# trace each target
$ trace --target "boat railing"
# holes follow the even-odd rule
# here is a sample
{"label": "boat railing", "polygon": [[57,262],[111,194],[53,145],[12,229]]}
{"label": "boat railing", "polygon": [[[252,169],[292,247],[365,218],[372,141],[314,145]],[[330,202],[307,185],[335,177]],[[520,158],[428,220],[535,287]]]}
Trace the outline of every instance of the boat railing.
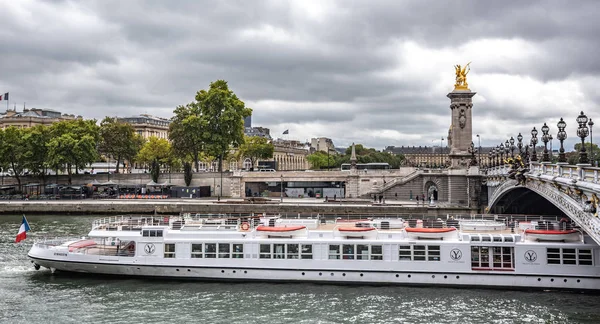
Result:
{"label": "boat railing", "polygon": [[157,216],[123,215],[118,216],[113,216],[100,219],[94,220],[92,224],[92,229],[97,230],[117,230],[117,226],[148,226],[161,226],[170,225],[174,221],[181,218],[177,216]]}

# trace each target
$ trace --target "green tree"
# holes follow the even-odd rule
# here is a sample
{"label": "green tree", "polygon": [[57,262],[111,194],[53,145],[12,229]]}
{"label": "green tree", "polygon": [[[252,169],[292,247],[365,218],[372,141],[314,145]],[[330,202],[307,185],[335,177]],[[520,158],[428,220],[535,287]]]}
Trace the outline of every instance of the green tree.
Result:
{"label": "green tree", "polygon": [[203,132],[203,128],[207,127],[200,118],[201,112],[197,103],[193,102],[184,106],[178,106],[174,111],[174,115],[169,126],[169,140],[171,141],[175,154],[181,158],[193,161],[196,171],[199,171],[199,156],[204,146]]}
{"label": "green tree", "polygon": [[245,118],[251,115],[252,109],[245,107],[244,102],[239,99],[228,87],[227,82],[223,80],[218,80],[211,83],[208,91],[204,90],[198,91],[195,98],[200,111],[200,116],[202,128],[202,138],[205,145],[205,150],[208,155],[218,157],[219,161],[219,171],[222,171],[222,164],[223,160],[227,155],[231,147],[236,148],[244,142],[244,129],[243,122]]}
{"label": "green tree", "polygon": [[49,152],[48,145],[51,139],[51,131],[49,127],[41,125],[25,129],[24,142],[26,149],[26,163],[25,167],[29,170],[30,174],[34,175],[40,178],[43,184],[46,184],[47,174],[50,166],[48,162]]}
{"label": "green tree", "polygon": [[311,164],[311,169],[316,170],[325,168],[340,167],[336,165],[336,161],[335,157],[331,154],[328,155],[326,152],[318,151],[312,154],[311,154],[306,157],[307,161]]}
{"label": "green tree", "polygon": [[238,158],[246,159],[247,158],[251,160],[252,170],[257,161],[261,159],[269,159],[273,157],[274,149],[274,145],[266,138],[258,136],[244,136],[244,143],[239,146],[238,153]]}
{"label": "green tree", "polygon": [[21,187],[21,177],[23,176],[27,161],[26,156],[27,150],[24,138],[25,129],[17,128],[12,126],[5,129],[2,136],[3,142],[2,148],[0,148],[0,159],[2,160],[2,164],[11,172],[17,181],[19,187]]}
{"label": "green tree", "polygon": [[131,163],[132,159],[136,156],[144,142],[143,138],[135,132],[135,130],[132,125],[119,121],[115,118],[107,117],[100,123],[100,140],[98,149],[101,154],[114,158],[117,162],[115,172],[119,174],[121,161],[127,160]]}
{"label": "green tree", "polygon": [[[600,153],[599,148],[597,144],[592,144],[586,141],[585,146],[586,152],[588,156],[589,163],[595,166],[597,164],[593,163],[600,160]],[[574,146],[575,154],[570,155],[569,163],[574,165],[578,163],[579,163],[579,152],[581,148],[581,143],[576,143]],[[575,163],[570,163],[573,162]]]}
{"label": "green tree", "polygon": [[68,175],[68,183],[71,184],[73,167],[77,175],[79,170],[84,168],[98,159],[98,153],[97,148],[99,140],[99,128],[96,124],[96,120],[86,120],[78,119],[74,120],[63,121],[53,124],[50,128],[51,138],[48,144],[48,160],[49,166],[57,171],[66,171]]}
{"label": "green tree", "polygon": [[170,142],[165,139],[154,137],[150,137],[147,142],[143,145],[138,154],[136,158],[138,162],[150,164],[151,168],[150,172],[152,176],[152,180],[156,182],[158,181],[158,176],[160,172],[160,165],[168,165],[171,160],[172,151]]}

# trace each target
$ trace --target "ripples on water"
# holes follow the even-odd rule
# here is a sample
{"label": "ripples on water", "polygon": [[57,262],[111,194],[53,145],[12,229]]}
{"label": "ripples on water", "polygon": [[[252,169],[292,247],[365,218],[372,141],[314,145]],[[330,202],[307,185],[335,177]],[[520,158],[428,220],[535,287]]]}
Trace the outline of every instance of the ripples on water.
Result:
{"label": "ripples on water", "polygon": [[25,254],[36,237],[82,236],[88,233],[93,216],[28,216],[32,230],[24,244],[13,244],[22,216],[0,216],[0,323],[7,323],[270,323],[600,323],[600,296],[573,293],[506,291],[502,290],[433,288],[317,285],[312,284],[216,283],[106,278],[64,274],[51,275],[48,270],[35,271]]}

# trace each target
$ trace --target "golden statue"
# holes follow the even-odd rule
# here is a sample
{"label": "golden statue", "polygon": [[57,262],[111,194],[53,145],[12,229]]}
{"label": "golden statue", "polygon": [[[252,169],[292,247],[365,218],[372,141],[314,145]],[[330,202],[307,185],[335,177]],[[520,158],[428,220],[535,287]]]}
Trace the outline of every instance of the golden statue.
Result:
{"label": "golden statue", "polygon": [[462,65],[455,65],[456,81],[455,86],[455,90],[469,90],[467,80],[467,75],[470,71],[470,66],[471,62],[470,62],[463,67],[460,66]]}

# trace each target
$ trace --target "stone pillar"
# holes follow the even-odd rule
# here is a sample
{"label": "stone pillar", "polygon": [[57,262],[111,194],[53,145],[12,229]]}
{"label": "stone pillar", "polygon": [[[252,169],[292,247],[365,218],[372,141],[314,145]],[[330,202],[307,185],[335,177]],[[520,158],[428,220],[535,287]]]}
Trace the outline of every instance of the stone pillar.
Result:
{"label": "stone pillar", "polygon": [[469,90],[455,90],[446,95],[451,101],[450,107],[452,116],[448,142],[450,147],[449,158],[451,162],[450,168],[457,169],[467,169],[468,167],[471,155],[468,150],[472,141],[472,98],[476,93]]}

